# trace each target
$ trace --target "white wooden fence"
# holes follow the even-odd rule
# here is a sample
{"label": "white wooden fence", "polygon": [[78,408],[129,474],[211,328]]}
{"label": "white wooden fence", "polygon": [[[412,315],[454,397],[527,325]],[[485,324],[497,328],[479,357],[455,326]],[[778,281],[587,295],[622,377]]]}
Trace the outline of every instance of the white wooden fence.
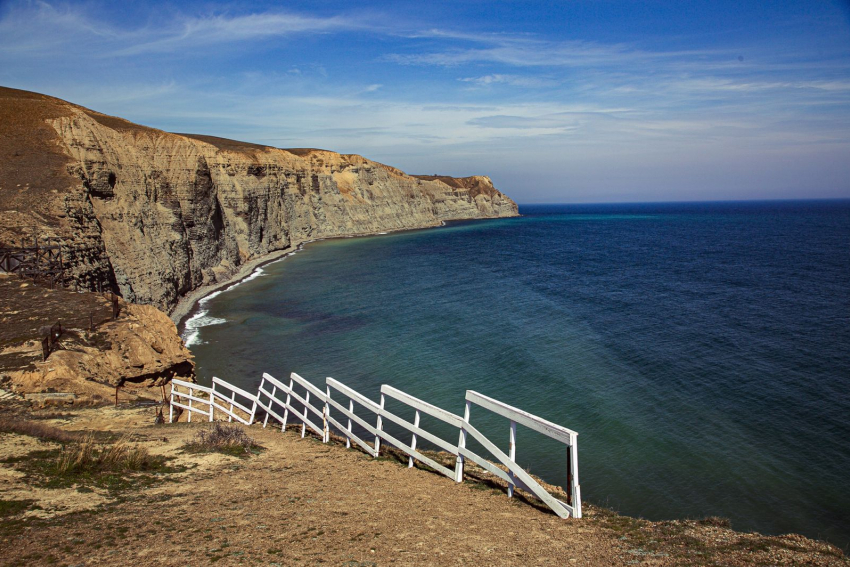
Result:
{"label": "white wooden fence", "polygon": [[[173,421],[173,407],[188,409],[187,421],[196,413],[213,422],[217,409],[220,416],[249,425],[253,423],[258,407],[265,412],[263,427],[267,426],[270,416],[276,419],[284,430],[291,417],[301,423],[301,436],[305,437],[308,427],[328,443],[331,426],[345,437],[347,448],[353,442],[375,458],[379,455],[382,440],[407,454],[409,468],[417,460],[457,482],[463,482],[464,463],[468,459],[486,471],[508,483],[508,496],[512,497],[517,487],[546,504],[560,517],[581,517],[581,503],[577,454],[577,433],[573,431],[471,390],[466,391],[464,417],[456,415],[387,385],[381,387],[379,404],[332,378],[327,378],[324,391],[295,373],[291,374],[287,384],[264,372],[256,395],[214,377],[211,388],[179,380],[172,380],[170,422]],[[567,488],[568,502],[561,501],[550,494],[515,461],[517,425],[521,425],[563,443],[566,447]],[[470,423],[472,404],[510,420],[509,449],[507,455]],[[419,427],[421,414],[426,414],[458,430],[458,443],[453,444]],[[416,450],[419,439],[425,440],[456,458],[453,470]],[[391,398],[415,410],[413,423],[385,409],[386,398]],[[466,443],[469,436],[487,450],[505,470],[467,448]],[[409,444],[385,431],[384,422],[393,423],[411,433]],[[355,423],[375,440],[362,439],[353,429]],[[375,416],[374,426],[365,416],[363,410]]]}

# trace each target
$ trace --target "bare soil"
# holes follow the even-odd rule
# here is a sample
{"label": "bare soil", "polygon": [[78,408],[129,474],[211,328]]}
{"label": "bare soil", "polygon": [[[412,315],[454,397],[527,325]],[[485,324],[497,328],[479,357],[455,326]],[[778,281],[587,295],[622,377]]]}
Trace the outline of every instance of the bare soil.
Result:
{"label": "bare soil", "polygon": [[[120,491],[86,485],[48,489],[38,487],[38,480],[21,472],[21,455],[31,454],[33,459],[57,444],[14,433],[0,433],[0,455],[12,461],[0,465],[0,565],[56,564],[61,565],[288,565],[315,564],[370,566],[393,564],[471,565],[849,565],[847,558],[835,547],[794,535],[778,537],[739,533],[724,526],[723,520],[652,522],[621,516],[596,506],[584,505],[585,518],[564,520],[521,497],[508,499],[503,488],[474,473],[462,485],[418,466],[409,470],[406,460],[390,455],[376,459],[334,440],[328,445],[313,437],[300,438],[300,428],[282,431],[257,425],[244,429],[266,450],[244,458],[224,454],[187,452],[183,448],[206,423],[153,425],[154,408],[75,408],[72,413],[41,420],[68,431],[93,430],[126,434],[154,454],[167,456],[172,471],[144,476],[145,482],[122,484]],[[5,405],[7,417],[36,418]]]}

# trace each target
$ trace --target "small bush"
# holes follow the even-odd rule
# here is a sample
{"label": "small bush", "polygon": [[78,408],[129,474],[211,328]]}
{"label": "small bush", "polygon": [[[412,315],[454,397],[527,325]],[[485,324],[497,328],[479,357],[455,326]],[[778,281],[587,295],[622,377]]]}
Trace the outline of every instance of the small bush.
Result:
{"label": "small bush", "polygon": [[198,432],[191,442],[184,444],[184,449],[193,452],[220,452],[237,456],[246,456],[257,453],[263,448],[256,444],[252,438],[239,426],[234,424],[223,424],[217,422]]}

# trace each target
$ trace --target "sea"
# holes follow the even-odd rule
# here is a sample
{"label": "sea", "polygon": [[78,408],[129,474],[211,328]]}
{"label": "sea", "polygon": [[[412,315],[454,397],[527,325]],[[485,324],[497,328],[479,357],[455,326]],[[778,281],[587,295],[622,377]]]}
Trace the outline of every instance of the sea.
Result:
{"label": "sea", "polygon": [[[213,375],[254,390],[264,371],[284,380],[293,371],[321,386],[329,375],[377,401],[383,383],[461,415],[466,390],[474,390],[577,431],[580,479],[583,500],[651,520],[727,517],[734,528],[770,534],[797,533],[826,540],[846,549],[850,546],[850,200],[520,206],[519,218],[451,222],[440,228],[312,242],[293,255],[257,270],[250,279],[202,301],[182,331],[196,359],[199,382],[209,383]],[[565,446],[520,426],[517,441],[517,462],[549,482],[566,483]],[[475,406],[471,422],[504,450],[508,444],[509,422]],[[430,426],[455,443],[457,432],[442,431],[436,421]]]}

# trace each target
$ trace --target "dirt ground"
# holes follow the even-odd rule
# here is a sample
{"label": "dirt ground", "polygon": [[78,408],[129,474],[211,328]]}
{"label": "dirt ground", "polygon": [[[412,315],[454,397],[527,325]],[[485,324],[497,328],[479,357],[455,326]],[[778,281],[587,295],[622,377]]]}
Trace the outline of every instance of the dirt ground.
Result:
{"label": "dirt ground", "polygon": [[58,444],[15,433],[0,433],[0,482],[0,503],[6,504],[0,517],[0,565],[283,565],[320,564],[353,566],[404,565],[773,565],[850,565],[837,548],[797,536],[770,537],[734,532],[717,520],[652,523],[623,516],[586,504],[584,519],[562,520],[549,511],[519,498],[508,499],[504,491],[483,479],[468,479],[462,485],[422,468],[410,468],[392,456],[376,459],[336,442],[324,444],[316,438],[300,438],[300,430],[263,429],[259,424],[244,429],[266,450],[246,458],[216,453],[187,453],[180,448],[208,423],[154,424],[154,408],[74,408],[63,414],[25,414],[0,407],[0,418],[25,420],[30,416],[69,432],[90,430],[127,434],[156,454],[171,456],[171,472],[156,473],[150,481],[116,491],[95,487],[40,488],[21,469],[21,459]]}

